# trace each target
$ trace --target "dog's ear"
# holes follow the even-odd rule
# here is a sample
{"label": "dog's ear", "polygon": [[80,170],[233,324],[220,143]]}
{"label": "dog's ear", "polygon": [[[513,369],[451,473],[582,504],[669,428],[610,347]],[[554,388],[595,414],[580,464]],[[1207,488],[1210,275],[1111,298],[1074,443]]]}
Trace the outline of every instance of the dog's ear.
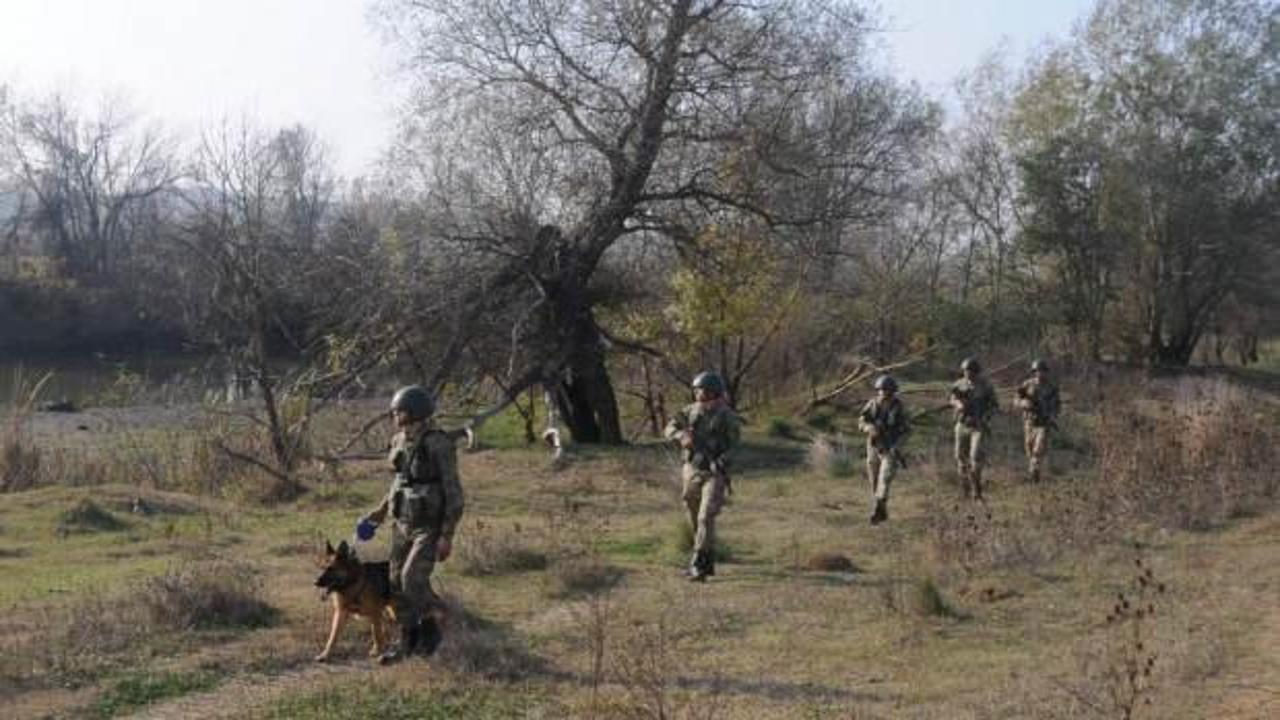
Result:
{"label": "dog's ear", "polygon": [[335,554],[335,550],[331,544],[330,541],[326,540],[326,554],[331,556]]}
{"label": "dog's ear", "polygon": [[337,550],[337,554],[341,557],[345,558],[350,556],[350,549],[346,541],[342,540]]}

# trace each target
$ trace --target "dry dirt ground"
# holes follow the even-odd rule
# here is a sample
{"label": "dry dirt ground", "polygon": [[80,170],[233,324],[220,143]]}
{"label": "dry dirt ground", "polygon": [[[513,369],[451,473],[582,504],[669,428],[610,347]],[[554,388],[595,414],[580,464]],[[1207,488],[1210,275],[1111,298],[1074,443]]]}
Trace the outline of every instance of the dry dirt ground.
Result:
{"label": "dry dirt ground", "polygon": [[[1015,523],[1086,470],[1082,458],[1065,458],[1048,485],[1027,486],[1018,481],[1014,420],[1007,420],[993,462],[991,501],[985,508],[962,503],[950,475],[943,436],[920,433],[911,466],[896,485],[890,524],[870,527],[859,460],[850,474],[811,468],[806,442],[768,437],[754,424],[721,530],[728,555],[711,584],[692,585],[679,578],[682,535],[676,501],[675,457],[659,446],[572,452],[565,467],[554,467],[539,449],[490,449],[461,456],[469,504],[455,558],[438,568],[438,588],[457,605],[440,657],[383,670],[367,660],[368,630],[358,621],[346,630],[330,665],[313,663],[327,627],[328,608],[312,585],[323,540],[349,537],[355,518],[373,503],[388,481],[376,463],[349,464],[293,502],[263,508],[223,497],[162,492],[126,484],[42,488],[0,496],[0,688],[0,717],[303,717],[989,718],[1122,717],[1133,626],[1106,622],[1119,593],[1132,593],[1139,559],[1166,588],[1141,628],[1142,655],[1155,654],[1153,673],[1140,679],[1134,718],[1280,718],[1280,513],[1274,506],[1200,532],[1137,527],[1122,537],[1071,548],[1049,528]],[[251,568],[262,596],[278,613],[263,627],[153,631],[125,647],[66,645],[78,672],[66,671],[57,627],[79,613],[100,613],[105,627],[153,576],[211,562]],[[66,513],[88,499],[119,521],[116,525],[67,532]],[[958,561],[955,546],[974,541],[996,544],[981,562]],[[947,535],[939,529],[941,516],[972,520],[987,531]],[[371,558],[385,552],[381,535],[361,551]],[[139,677],[155,679],[151,690],[126,690]],[[852,568],[819,562],[821,555],[846,557]]]}

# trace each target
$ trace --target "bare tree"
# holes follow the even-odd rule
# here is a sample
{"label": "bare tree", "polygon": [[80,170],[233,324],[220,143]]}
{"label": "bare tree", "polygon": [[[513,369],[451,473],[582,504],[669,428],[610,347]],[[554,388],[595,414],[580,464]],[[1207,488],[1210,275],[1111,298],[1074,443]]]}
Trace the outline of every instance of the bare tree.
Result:
{"label": "bare tree", "polygon": [[101,277],[111,274],[130,251],[136,223],[131,223],[129,214],[143,208],[149,200],[172,189],[179,176],[172,141],[155,127],[138,128],[135,120],[119,101],[105,101],[93,116],[83,117],[64,97],[54,95],[39,101],[11,102],[0,116],[0,146],[7,162],[0,164],[29,202],[26,223],[45,237],[51,253],[65,261],[67,271],[78,277]]}
{"label": "bare tree", "polygon": [[[385,0],[377,10],[391,36],[401,44],[419,101],[410,117],[404,166],[418,170],[433,228],[455,251],[487,257],[484,294],[467,301],[467,325],[477,324],[476,308],[502,306],[515,322],[506,335],[523,340],[506,386],[517,394],[525,383],[556,381],[566,402],[564,418],[578,441],[622,442],[605,350],[626,345],[625,338],[613,337],[597,322],[594,283],[609,251],[625,241],[692,243],[707,219],[724,212],[747,213],[772,228],[807,228],[863,211],[892,155],[893,139],[918,131],[918,122],[891,110],[874,116],[857,112],[866,24],[862,13],[847,3],[773,2],[746,4],[711,0],[575,2],[443,1]],[[516,307],[494,302],[494,289]],[[825,147],[814,138],[846,140]]]}
{"label": "bare tree", "polygon": [[377,262],[368,262],[372,250],[355,217],[332,223],[330,208],[336,185],[321,143],[305,128],[293,127],[270,134],[247,123],[225,123],[203,135],[191,166],[192,182],[182,190],[186,206],[171,237],[176,255],[170,259],[169,272],[177,268],[183,277],[173,299],[182,304],[189,334],[225,358],[234,376],[249,383],[256,399],[243,413],[266,441],[266,453],[222,442],[222,451],[289,482],[300,460],[316,454],[308,444],[311,422],[319,410],[345,393],[364,373],[384,360],[395,344]]}
{"label": "bare tree", "polygon": [[961,123],[952,133],[952,143],[943,160],[946,165],[946,187],[967,220],[969,242],[962,265],[961,302],[969,303],[977,279],[974,262],[985,263],[981,279],[986,291],[985,345],[989,348],[996,340],[1001,311],[1008,299],[1007,281],[1013,269],[1010,265],[1015,238],[1020,226],[1018,214],[1018,171],[1014,148],[1008,138],[1008,114],[1011,108],[1012,83],[999,56],[990,56],[960,82],[958,88],[964,113]]}

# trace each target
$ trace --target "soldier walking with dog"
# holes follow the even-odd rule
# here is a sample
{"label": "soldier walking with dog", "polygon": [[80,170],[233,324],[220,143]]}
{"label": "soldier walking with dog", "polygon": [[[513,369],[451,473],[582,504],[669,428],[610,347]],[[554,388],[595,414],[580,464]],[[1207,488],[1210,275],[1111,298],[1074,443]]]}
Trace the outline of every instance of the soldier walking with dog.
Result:
{"label": "soldier walking with dog", "polygon": [[716,519],[722,507],[729,484],[729,454],[740,440],[740,421],[727,402],[723,380],[715,372],[702,372],[691,382],[696,401],[674,415],[665,429],[666,439],[679,443],[684,452],[682,496],[694,534],[693,553],[686,576],[692,581],[703,582],[715,574],[714,559]]}
{"label": "soldier walking with dog", "polygon": [[1024,447],[1028,462],[1027,481],[1038,483],[1047,460],[1050,429],[1055,428],[1060,409],[1059,390],[1049,377],[1049,365],[1039,358],[1031,363],[1032,375],[1017,388],[1017,406],[1023,411],[1024,429]]}
{"label": "soldier walking with dog", "polygon": [[982,373],[981,364],[974,358],[965,358],[961,365],[963,376],[952,385],[950,392],[950,403],[955,413],[954,442],[955,457],[966,497],[976,500],[983,500],[982,475],[985,463],[986,443],[990,441],[990,418],[999,407],[994,389]]}
{"label": "soldier walking with dog", "polygon": [[910,431],[909,421],[904,403],[897,396],[898,384],[891,375],[882,375],[875,382],[877,396],[866,403],[859,417],[859,429],[867,435],[866,462],[867,475],[874,502],[874,510],[869,520],[873,526],[888,520],[887,505],[891,483],[898,465],[906,466],[899,446]]}
{"label": "soldier walking with dog", "polygon": [[432,396],[421,386],[409,386],[399,390],[392,399],[391,410],[398,431],[392,439],[389,460],[395,472],[395,478],[387,495],[378,506],[359,521],[356,535],[362,540],[369,540],[389,515],[393,520],[391,531],[390,574],[397,620],[401,628],[400,641],[379,658],[382,664],[393,663],[414,654],[431,655],[442,640],[441,622],[445,612],[444,604],[432,588],[430,580],[436,562],[445,562],[451,554],[454,534],[464,510],[464,497],[457,470],[455,441],[432,423],[435,406]]}

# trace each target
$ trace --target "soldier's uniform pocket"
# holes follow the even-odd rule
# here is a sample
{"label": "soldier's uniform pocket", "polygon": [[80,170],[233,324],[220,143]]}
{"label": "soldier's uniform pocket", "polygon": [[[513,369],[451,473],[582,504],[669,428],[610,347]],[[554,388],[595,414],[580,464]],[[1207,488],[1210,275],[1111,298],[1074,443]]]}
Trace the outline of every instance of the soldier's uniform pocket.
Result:
{"label": "soldier's uniform pocket", "polygon": [[434,528],[440,524],[443,512],[443,498],[440,488],[435,485],[424,488],[407,488],[404,492],[402,503],[402,511],[399,517],[404,524],[415,529]]}

